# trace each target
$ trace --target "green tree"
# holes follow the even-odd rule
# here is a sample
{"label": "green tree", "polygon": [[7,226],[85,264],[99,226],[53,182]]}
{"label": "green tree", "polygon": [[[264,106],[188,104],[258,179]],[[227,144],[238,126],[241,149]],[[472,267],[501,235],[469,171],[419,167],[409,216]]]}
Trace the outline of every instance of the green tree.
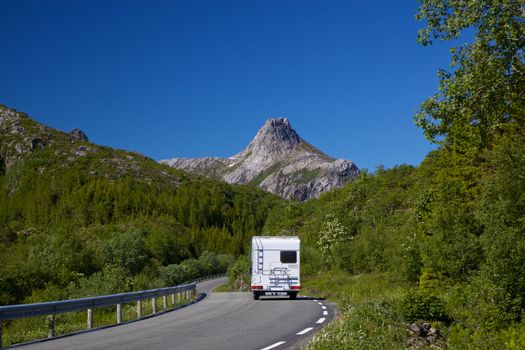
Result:
{"label": "green tree", "polygon": [[470,28],[476,33],[474,41],[452,49],[451,71],[441,70],[438,75],[440,79],[439,92],[425,101],[415,119],[416,123],[423,129],[428,139],[458,148],[462,151],[481,149],[490,144],[495,136],[505,129],[506,124],[515,123],[523,126],[525,119],[525,69],[524,58],[525,36],[524,5],[522,0],[421,0],[421,5],[416,18],[425,22],[426,27],[419,32],[418,41],[423,45],[431,44],[435,39],[446,40],[459,38],[461,33]]}
{"label": "green tree", "polygon": [[318,246],[322,254],[324,260],[327,265],[332,265],[337,262],[345,241],[346,242],[353,238],[349,236],[346,229],[340,222],[336,216],[332,214],[328,214],[325,219],[321,230],[319,233]]}
{"label": "green tree", "polygon": [[132,287],[132,282],[128,275],[127,271],[121,266],[108,266],[88,277],[80,279],[76,285],[71,285],[69,288],[69,292],[72,297],[88,297],[126,292],[130,291]]}
{"label": "green tree", "polygon": [[117,266],[127,271],[129,275],[134,275],[141,271],[149,259],[146,255],[144,233],[141,231],[136,229],[132,229],[127,231],[114,233],[114,236],[104,243],[102,247],[102,254],[103,266]]}
{"label": "green tree", "polygon": [[148,252],[151,256],[159,261],[164,265],[178,263],[185,259],[190,257],[190,254],[187,248],[188,242],[186,231],[182,225],[173,224],[167,227],[163,226],[153,228],[146,239],[146,245]]}
{"label": "green tree", "polygon": [[478,212],[479,219],[485,226],[485,233],[481,240],[486,258],[485,263],[482,267],[482,273],[490,282],[490,286],[493,293],[491,300],[497,304],[500,309],[514,319],[519,318],[521,310],[525,308],[525,215],[525,146],[525,135],[516,133],[509,137],[505,137],[500,140],[490,158],[491,164],[496,170],[485,177],[486,184],[481,208]]}

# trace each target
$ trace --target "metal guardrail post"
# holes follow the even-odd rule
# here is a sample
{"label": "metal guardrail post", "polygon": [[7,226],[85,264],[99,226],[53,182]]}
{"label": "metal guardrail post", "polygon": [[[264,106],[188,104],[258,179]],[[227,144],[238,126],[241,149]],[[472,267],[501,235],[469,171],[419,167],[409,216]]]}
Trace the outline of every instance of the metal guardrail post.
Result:
{"label": "metal guardrail post", "polygon": [[137,302],[137,319],[140,319],[142,316],[142,301],[140,300],[138,301]]}
{"label": "metal guardrail post", "polygon": [[117,320],[117,324],[123,323],[122,322],[122,304],[117,304],[117,317],[116,315]]}
{"label": "metal guardrail post", "polygon": [[93,325],[93,309],[89,308],[91,309],[87,309],[87,327],[88,329],[92,329]]}
{"label": "metal guardrail post", "polygon": [[48,315],[47,318],[46,322],[48,326],[48,338],[51,338],[55,336],[55,316],[54,314],[52,315]]}
{"label": "metal guardrail post", "polygon": [[172,296],[171,297],[172,305],[175,305],[175,293],[170,295]]}
{"label": "metal guardrail post", "polygon": [[156,312],[156,299],[154,296],[151,300],[152,308],[152,313],[155,314]]}
{"label": "metal guardrail post", "polygon": [[167,309],[167,296],[165,296],[167,295],[163,296],[163,309]]}

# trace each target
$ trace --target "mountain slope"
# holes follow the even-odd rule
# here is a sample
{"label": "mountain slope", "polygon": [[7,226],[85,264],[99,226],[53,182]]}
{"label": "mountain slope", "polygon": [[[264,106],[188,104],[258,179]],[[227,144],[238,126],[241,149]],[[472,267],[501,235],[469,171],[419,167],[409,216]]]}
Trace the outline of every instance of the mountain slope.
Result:
{"label": "mountain slope", "polygon": [[348,160],[337,160],[325,154],[301,138],[291,126],[287,118],[268,119],[250,144],[241,152],[229,158],[176,158],[159,161],[176,168],[207,176],[221,178],[229,183],[244,184],[251,184],[288,199],[292,198],[302,201],[318,196],[322,193],[341,186],[346,182],[355,178],[359,171],[355,164]]}
{"label": "mountain slope", "polygon": [[35,121],[25,114],[0,105],[0,169],[7,172],[26,162],[40,163],[38,169],[39,174],[48,173],[58,173],[62,169],[73,167],[78,167],[86,170],[86,174],[94,178],[105,178],[114,180],[126,176],[130,176],[141,182],[162,184],[172,186],[177,186],[183,178],[187,177],[183,172],[171,170],[138,153],[114,149],[90,143],[86,135],[80,129],[75,129],[68,133],[51,128]]}

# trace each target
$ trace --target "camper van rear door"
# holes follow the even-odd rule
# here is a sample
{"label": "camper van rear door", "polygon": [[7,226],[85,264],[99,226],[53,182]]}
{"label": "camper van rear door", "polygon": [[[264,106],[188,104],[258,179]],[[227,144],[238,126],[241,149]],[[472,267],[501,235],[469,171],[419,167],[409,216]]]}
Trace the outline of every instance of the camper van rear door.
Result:
{"label": "camper van rear door", "polygon": [[280,259],[281,263],[284,263],[293,264],[297,263],[297,252],[295,251],[281,251],[280,254]]}

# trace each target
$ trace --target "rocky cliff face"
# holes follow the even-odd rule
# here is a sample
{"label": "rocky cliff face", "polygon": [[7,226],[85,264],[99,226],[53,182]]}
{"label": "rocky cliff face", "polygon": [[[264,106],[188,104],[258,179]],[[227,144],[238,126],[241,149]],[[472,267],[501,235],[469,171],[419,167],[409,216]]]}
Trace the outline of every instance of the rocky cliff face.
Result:
{"label": "rocky cliff face", "polygon": [[221,178],[230,183],[254,185],[273,193],[289,199],[293,198],[302,201],[318,196],[322,193],[341,186],[346,182],[355,178],[359,170],[353,162],[348,160],[336,160],[325,154],[302,139],[292,127],[286,117],[277,119],[269,119],[258,132],[250,144],[241,152],[229,158],[177,158],[159,161],[173,167],[203,175]]}

